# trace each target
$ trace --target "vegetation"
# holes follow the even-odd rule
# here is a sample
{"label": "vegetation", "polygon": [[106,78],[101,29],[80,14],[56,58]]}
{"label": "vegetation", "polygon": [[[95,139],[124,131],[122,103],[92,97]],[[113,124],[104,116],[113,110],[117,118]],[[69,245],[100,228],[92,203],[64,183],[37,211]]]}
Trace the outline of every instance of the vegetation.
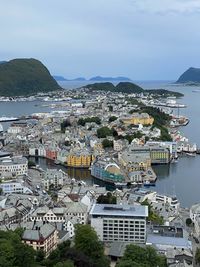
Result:
{"label": "vegetation", "polygon": [[35,252],[30,246],[26,245],[21,242],[21,231],[0,231],[0,267],[29,267],[34,266],[34,260]]}
{"label": "vegetation", "polygon": [[144,201],[140,204],[148,206],[148,211],[149,215],[148,216],[148,220],[155,224],[163,225],[164,223],[163,217],[161,217],[155,210],[154,211],[152,207],[147,200]]}
{"label": "vegetation", "polygon": [[147,113],[154,118],[153,128],[154,127],[156,127],[160,129],[161,131],[161,135],[160,140],[165,141],[172,141],[172,140],[171,136],[170,136],[167,128],[166,128],[170,121],[171,117],[171,116],[163,112],[158,108],[146,106],[141,108],[141,112],[143,112]]}
{"label": "vegetation", "polygon": [[136,84],[135,84],[131,82],[121,82],[114,86],[113,83],[109,82],[101,82],[103,83],[99,83],[89,84],[84,87],[87,88],[92,91],[104,91],[108,92],[108,91],[121,93],[119,92],[130,94],[141,94],[139,93],[148,94],[152,94],[158,96],[165,97],[169,96],[173,96],[180,97],[184,95],[178,92],[169,91],[164,89],[158,89],[152,90],[154,89],[149,90],[145,90]]}
{"label": "vegetation", "polygon": [[97,199],[97,203],[100,204],[116,204],[117,202],[116,197],[111,194],[113,193],[109,192],[105,195],[100,195]]}
{"label": "vegetation", "polygon": [[35,59],[16,59],[0,64],[0,96],[23,96],[32,95],[37,93],[54,91],[61,89],[61,88],[54,79],[53,79],[48,70],[41,62]]}
{"label": "vegetation", "polygon": [[92,123],[93,122],[99,125],[101,124],[101,119],[98,117],[89,117],[85,118],[80,118],[78,121],[78,125],[85,126],[86,123]]}
{"label": "vegetation", "polygon": [[140,139],[143,135],[140,131],[138,131],[130,135],[126,135],[124,138],[128,140],[129,144],[133,141],[132,140],[136,138]]}
{"label": "vegetation", "polygon": [[116,266],[117,267],[157,267],[155,266],[163,267],[167,267],[167,263],[166,258],[165,256],[160,256],[153,247],[149,246],[146,246],[145,248],[132,244],[131,244],[126,247],[126,249],[124,255],[119,261]]}
{"label": "vegetation", "polygon": [[145,90],[145,93],[156,95],[158,95],[162,97],[166,97],[171,96],[180,97],[184,96],[184,94],[177,92],[171,91],[164,89],[154,89],[150,90]]}
{"label": "vegetation", "polygon": [[119,118],[115,116],[111,116],[109,119],[109,122],[112,122],[118,119]]}
{"label": "vegetation", "polygon": [[99,240],[97,235],[94,229],[89,225],[76,225],[75,236],[75,247],[77,251],[80,251],[90,258],[94,267],[102,267],[102,266],[106,267],[110,266],[110,264],[109,260],[104,254],[104,249],[103,245]]}
{"label": "vegetation", "polygon": [[69,120],[67,119],[63,121],[60,126],[61,126],[61,132],[63,132],[64,133],[66,128],[71,126],[71,124]]}
{"label": "vegetation", "polygon": [[28,168],[33,167],[37,166],[36,165],[36,163],[34,161],[30,160],[28,160]]}
{"label": "vegetation", "polygon": [[109,127],[106,126],[102,127],[98,129],[97,130],[97,134],[98,138],[106,138],[108,136],[112,136],[112,133],[113,135],[112,129],[108,128]]}
{"label": "vegetation", "polygon": [[195,255],[195,260],[196,264],[200,264],[200,248],[197,247]]}
{"label": "vegetation", "polygon": [[106,148],[113,147],[113,141],[106,139],[105,138],[102,142],[103,148]]}
{"label": "vegetation", "polygon": [[192,224],[192,222],[191,218],[187,218],[186,220],[186,224],[189,228]]}

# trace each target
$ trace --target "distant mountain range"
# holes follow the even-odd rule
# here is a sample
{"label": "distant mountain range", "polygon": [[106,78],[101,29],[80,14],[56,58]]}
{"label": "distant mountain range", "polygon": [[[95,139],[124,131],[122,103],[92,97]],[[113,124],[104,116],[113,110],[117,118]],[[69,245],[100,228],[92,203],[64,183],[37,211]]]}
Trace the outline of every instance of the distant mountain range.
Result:
{"label": "distant mountain range", "polygon": [[179,78],[176,83],[188,83],[186,84],[200,83],[200,68],[197,68],[191,67],[183,73]]}
{"label": "distant mountain range", "polygon": [[62,89],[52,77],[49,72],[47,68],[39,61],[32,58],[28,59],[22,58],[24,59],[15,59],[8,61],[0,62],[0,96],[22,96],[33,95],[37,93],[44,93],[48,92]]}
{"label": "distant mountain range", "polygon": [[74,79],[68,79],[62,76],[56,75],[54,75],[53,78],[57,81],[97,81],[101,82],[102,81],[130,81],[132,80],[126,77],[121,76],[117,77],[107,77],[97,76],[93,77],[88,80],[87,79],[83,77],[79,77]]}

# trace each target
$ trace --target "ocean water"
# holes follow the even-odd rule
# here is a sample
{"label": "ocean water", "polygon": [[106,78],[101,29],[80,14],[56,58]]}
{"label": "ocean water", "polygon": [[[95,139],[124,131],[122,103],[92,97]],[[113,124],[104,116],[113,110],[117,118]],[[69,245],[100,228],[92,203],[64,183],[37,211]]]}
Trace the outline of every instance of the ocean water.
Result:
{"label": "ocean water", "polygon": [[[158,192],[177,196],[180,201],[182,206],[189,207],[195,203],[200,202],[200,154],[195,157],[184,157],[179,159],[178,163],[171,164],[170,166],[155,166],[154,169],[158,177],[156,185],[153,189],[157,190]],[[161,88],[174,91],[182,92],[185,96],[176,102],[187,104],[187,107],[179,110],[180,115],[185,115],[190,119],[190,123],[186,126],[179,129],[189,138],[191,142],[197,143],[200,148],[200,93],[194,92],[192,91],[195,90],[200,89],[200,87],[194,86],[173,85],[171,81],[136,81],[136,83],[146,89],[159,89]],[[31,102],[0,102],[0,116],[15,116],[28,115],[37,112],[47,112],[55,109],[40,106],[45,103],[38,101],[33,101]],[[74,171],[68,170],[70,175],[76,178],[88,180],[91,184],[92,180],[88,171],[84,170]],[[61,82],[61,86],[66,89],[70,89],[80,87],[87,84],[89,82]],[[46,160],[40,160],[40,164],[44,166],[46,165]],[[6,128],[6,123],[2,125]],[[174,113],[178,112],[175,109]]]}

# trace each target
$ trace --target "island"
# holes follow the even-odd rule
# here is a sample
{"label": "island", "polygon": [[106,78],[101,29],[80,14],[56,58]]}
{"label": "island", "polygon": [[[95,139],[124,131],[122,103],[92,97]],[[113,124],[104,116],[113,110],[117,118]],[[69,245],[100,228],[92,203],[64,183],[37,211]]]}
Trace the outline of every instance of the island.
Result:
{"label": "island", "polygon": [[191,67],[185,71],[179,78],[176,83],[187,83],[189,85],[191,84],[192,85],[200,83],[200,68],[197,68]]}
{"label": "island", "polygon": [[62,89],[53,78],[47,68],[38,60],[32,58],[28,59],[22,58],[24,59],[15,59],[5,62],[0,63],[0,96],[9,96],[7,97],[16,96],[26,96],[35,94],[40,93],[45,93]]}
{"label": "island", "polygon": [[109,82],[102,82],[104,83],[99,83],[89,84],[85,86],[82,87],[85,88],[86,88],[91,91],[107,91],[119,93],[135,94],[139,94],[150,95],[148,94],[154,95],[158,95],[162,97],[174,96],[175,97],[182,97],[183,95],[182,93],[171,91],[164,89],[154,89],[146,90],[134,83],[130,82],[121,82],[119,83],[115,86],[113,83]]}
{"label": "island", "polygon": [[91,78],[88,80],[93,81],[130,81],[132,80],[126,77],[121,76],[115,77],[108,77],[96,76]]}

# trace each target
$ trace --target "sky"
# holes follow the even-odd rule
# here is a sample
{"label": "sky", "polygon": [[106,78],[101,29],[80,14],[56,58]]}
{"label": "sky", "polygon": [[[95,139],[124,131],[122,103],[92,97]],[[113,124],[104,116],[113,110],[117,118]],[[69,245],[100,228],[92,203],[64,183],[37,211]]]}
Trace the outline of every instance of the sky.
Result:
{"label": "sky", "polygon": [[0,0],[0,61],[16,58],[36,58],[46,65],[52,75],[61,75],[67,78],[84,77],[88,78],[95,75],[110,76],[125,76],[135,80],[175,80],[189,67],[200,67],[200,32],[199,28],[200,18],[200,0]]}

